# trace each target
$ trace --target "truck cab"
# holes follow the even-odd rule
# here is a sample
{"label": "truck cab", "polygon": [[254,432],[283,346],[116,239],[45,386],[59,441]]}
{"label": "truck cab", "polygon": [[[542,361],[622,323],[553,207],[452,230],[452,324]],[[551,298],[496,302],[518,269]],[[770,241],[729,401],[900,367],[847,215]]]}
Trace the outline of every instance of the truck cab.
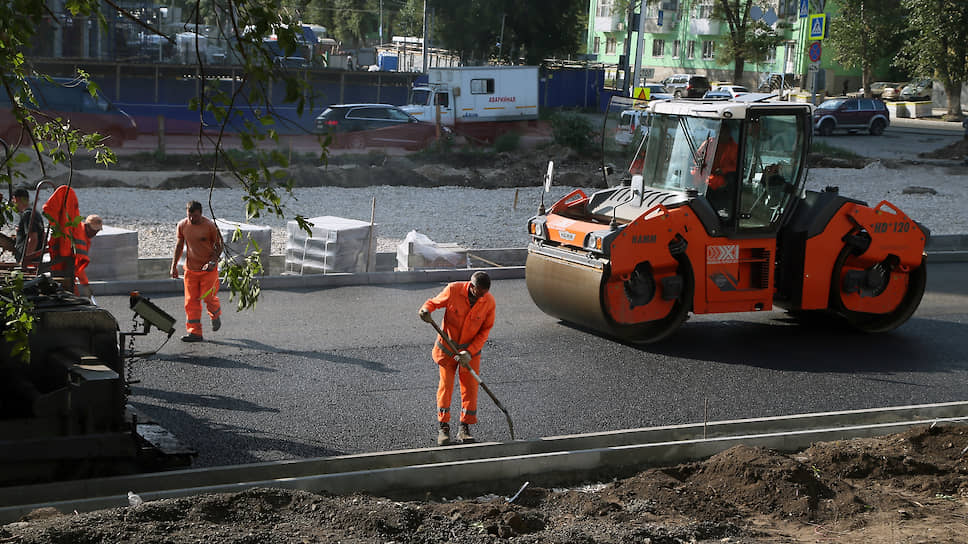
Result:
{"label": "truck cab", "polygon": [[453,106],[454,102],[451,96],[451,91],[448,86],[440,84],[430,84],[414,87],[407,105],[400,108],[423,122],[436,123],[436,116],[437,106],[440,105],[440,121],[442,125],[453,127],[455,123],[455,114]]}

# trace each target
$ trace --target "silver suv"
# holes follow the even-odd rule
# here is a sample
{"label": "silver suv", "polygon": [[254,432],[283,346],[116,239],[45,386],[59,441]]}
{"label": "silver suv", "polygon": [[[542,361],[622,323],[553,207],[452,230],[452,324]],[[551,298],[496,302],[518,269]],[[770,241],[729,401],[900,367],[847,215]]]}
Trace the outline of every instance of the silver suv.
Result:
{"label": "silver suv", "polygon": [[671,94],[677,99],[684,97],[691,98],[702,98],[711,88],[710,83],[706,77],[693,74],[675,74],[665,79],[662,82],[667,93]]}

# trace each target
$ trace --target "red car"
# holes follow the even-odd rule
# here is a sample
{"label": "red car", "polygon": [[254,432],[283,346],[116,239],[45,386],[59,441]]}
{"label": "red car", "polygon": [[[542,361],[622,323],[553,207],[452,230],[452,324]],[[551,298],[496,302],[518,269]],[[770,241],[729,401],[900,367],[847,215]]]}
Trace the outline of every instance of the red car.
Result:
{"label": "red car", "polygon": [[[136,139],[138,135],[137,126],[131,117],[100,95],[92,97],[85,82],[66,78],[54,78],[53,82],[38,78],[27,78],[37,103],[30,106],[38,111],[33,116],[40,122],[57,118],[68,121],[71,127],[86,133],[97,133],[106,137],[105,143],[112,147],[122,147],[125,140]],[[10,144],[18,141],[21,137],[21,127],[12,111],[9,96],[0,91],[0,136]]]}
{"label": "red car", "polygon": [[[395,106],[384,104],[350,104],[330,106],[317,117],[315,123],[316,132],[320,134],[332,134],[334,148],[362,149],[368,147],[398,147],[415,150],[424,148],[437,138],[437,129],[434,124],[421,122],[414,117]],[[451,131],[442,127],[442,133]]]}

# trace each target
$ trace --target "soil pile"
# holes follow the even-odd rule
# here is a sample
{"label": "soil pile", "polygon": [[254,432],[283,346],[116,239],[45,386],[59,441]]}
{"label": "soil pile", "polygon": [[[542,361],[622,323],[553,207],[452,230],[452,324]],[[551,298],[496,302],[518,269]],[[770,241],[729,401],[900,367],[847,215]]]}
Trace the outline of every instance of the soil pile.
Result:
{"label": "soil pile", "polygon": [[36,511],[32,519],[0,528],[0,542],[45,543],[131,542],[150,543],[301,543],[305,542],[402,543],[478,543],[506,541],[528,543],[720,542],[749,543],[816,542],[864,543],[895,542],[963,543],[968,529],[968,425],[948,424],[918,427],[897,435],[816,444],[800,453],[788,454],[740,445],[700,462],[650,469],[608,483],[564,490],[529,486],[510,502],[517,489],[489,490],[503,494],[453,500],[428,497],[422,501],[366,496],[323,496],[305,492],[268,489],[150,502],[139,506],[66,516]]}
{"label": "soil pile", "polygon": [[968,139],[961,139],[949,145],[930,152],[920,154],[921,157],[927,158],[951,160],[957,160],[968,159]]}

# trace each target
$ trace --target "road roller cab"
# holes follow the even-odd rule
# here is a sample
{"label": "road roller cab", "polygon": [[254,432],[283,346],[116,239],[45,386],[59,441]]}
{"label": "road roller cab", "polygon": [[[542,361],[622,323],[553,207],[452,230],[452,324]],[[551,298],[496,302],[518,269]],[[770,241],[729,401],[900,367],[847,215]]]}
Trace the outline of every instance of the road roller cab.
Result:
{"label": "road roller cab", "polygon": [[[811,105],[763,100],[765,95],[747,95],[735,101],[654,101],[650,104],[651,130],[639,140],[625,144],[603,136],[603,182],[608,188],[589,195],[577,189],[529,220],[530,243],[526,271],[528,289],[536,304],[549,315],[632,342],[653,342],[670,335],[690,314],[771,310],[775,304],[792,311],[821,310],[841,315],[854,327],[869,331],[888,331],[907,320],[919,304],[925,281],[923,251],[928,232],[886,201],[871,209],[862,202],[841,197],[833,187],[820,192],[805,190],[806,159],[811,137]],[[602,135],[613,134],[621,112],[636,106],[621,98],[610,104]]]}

